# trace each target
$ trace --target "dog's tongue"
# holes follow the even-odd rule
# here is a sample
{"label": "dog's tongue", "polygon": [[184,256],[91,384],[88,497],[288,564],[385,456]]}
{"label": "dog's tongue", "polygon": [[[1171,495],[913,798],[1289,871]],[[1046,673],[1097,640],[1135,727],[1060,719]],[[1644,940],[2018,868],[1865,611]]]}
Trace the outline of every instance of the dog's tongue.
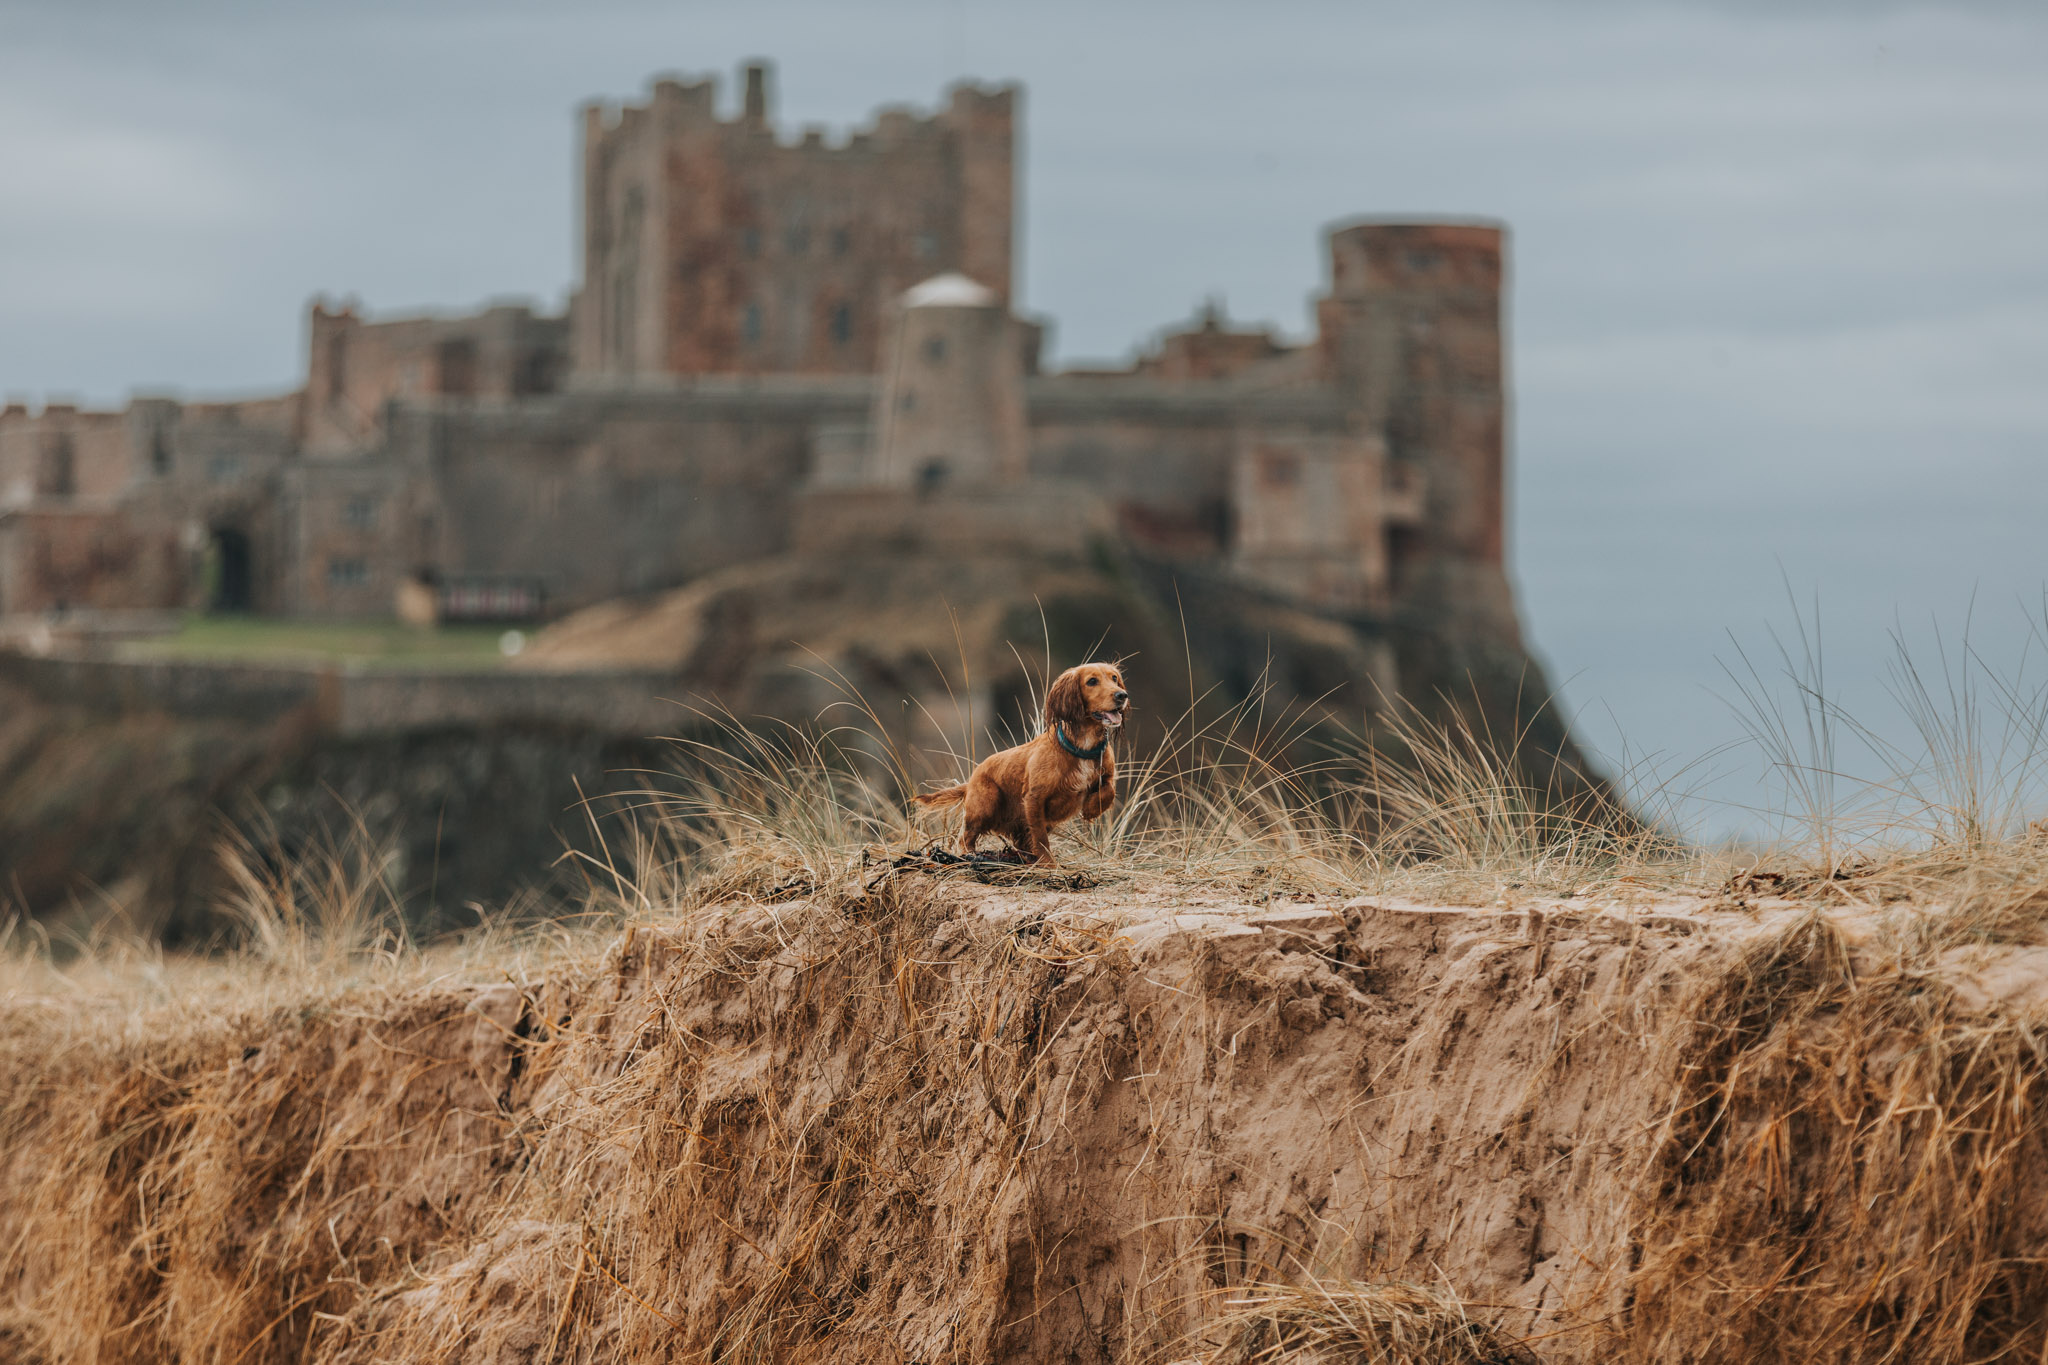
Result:
{"label": "dog's tongue", "polygon": [[1112,729],[1119,728],[1123,723],[1123,717],[1115,712],[1099,711],[1094,713],[1096,720],[1105,727]]}

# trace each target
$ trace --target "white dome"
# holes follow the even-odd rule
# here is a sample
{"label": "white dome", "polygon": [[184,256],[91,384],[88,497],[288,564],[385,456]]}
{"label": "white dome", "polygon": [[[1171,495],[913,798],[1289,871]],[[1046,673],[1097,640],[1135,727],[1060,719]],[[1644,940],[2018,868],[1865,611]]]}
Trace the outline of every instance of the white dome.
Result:
{"label": "white dome", "polygon": [[988,307],[997,305],[999,300],[993,291],[958,272],[947,272],[931,278],[913,287],[903,295],[903,305],[909,308],[936,307]]}

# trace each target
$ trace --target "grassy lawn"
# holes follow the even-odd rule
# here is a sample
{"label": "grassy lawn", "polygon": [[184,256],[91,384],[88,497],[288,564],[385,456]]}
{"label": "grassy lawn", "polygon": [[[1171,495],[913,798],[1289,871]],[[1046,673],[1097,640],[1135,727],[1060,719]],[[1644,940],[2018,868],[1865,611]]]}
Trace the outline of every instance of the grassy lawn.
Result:
{"label": "grassy lawn", "polygon": [[132,657],[290,661],[340,661],[399,667],[491,667],[504,662],[499,645],[503,626],[464,626],[418,629],[395,622],[320,622],[194,613],[185,617],[177,633],[130,642],[123,650]]}

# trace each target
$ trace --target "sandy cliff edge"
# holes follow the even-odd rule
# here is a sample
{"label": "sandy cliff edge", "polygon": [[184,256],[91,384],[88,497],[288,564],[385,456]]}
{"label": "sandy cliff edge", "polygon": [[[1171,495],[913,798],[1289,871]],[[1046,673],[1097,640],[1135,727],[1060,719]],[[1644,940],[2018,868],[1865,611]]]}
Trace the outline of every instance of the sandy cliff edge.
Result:
{"label": "sandy cliff edge", "polygon": [[2014,1249],[2048,1247],[2048,1205],[2013,1164],[2041,1153],[2041,1063],[2014,1042],[2045,994],[2040,950],[1990,947],[1956,954],[1943,976],[1900,979],[1863,920],[1777,900],[1738,908],[1693,898],[1472,909],[1387,901],[1245,904],[1224,891],[1153,885],[1051,893],[897,874],[852,902],[724,905],[624,934],[600,963],[530,981],[447,986],[235,1024],[174,1060],[141,1043],[16,1059],[0,1201],[7,1342],[21,1359],[648,1360],[719,1358],[1104,1361],[1232,1358],[1202,1328],[1245,1282],[1310,1275],[1446,1289],[1543,1359],[1870,1359],[1893,1341],[1934,1360],[1999,1342],[2040,1349],[2041,1270]]}

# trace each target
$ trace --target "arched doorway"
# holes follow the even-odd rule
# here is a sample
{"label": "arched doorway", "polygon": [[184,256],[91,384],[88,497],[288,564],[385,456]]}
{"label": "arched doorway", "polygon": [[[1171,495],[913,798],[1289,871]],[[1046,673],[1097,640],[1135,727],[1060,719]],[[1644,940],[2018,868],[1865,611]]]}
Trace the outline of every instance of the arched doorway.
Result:
{"label": "arched doorway", "polygon": [[230,527],[219,527],[212,531],[208,557],[208,610],[223,613],[246,612],[253,609],[253,572],[250,539],[244,531]]}

